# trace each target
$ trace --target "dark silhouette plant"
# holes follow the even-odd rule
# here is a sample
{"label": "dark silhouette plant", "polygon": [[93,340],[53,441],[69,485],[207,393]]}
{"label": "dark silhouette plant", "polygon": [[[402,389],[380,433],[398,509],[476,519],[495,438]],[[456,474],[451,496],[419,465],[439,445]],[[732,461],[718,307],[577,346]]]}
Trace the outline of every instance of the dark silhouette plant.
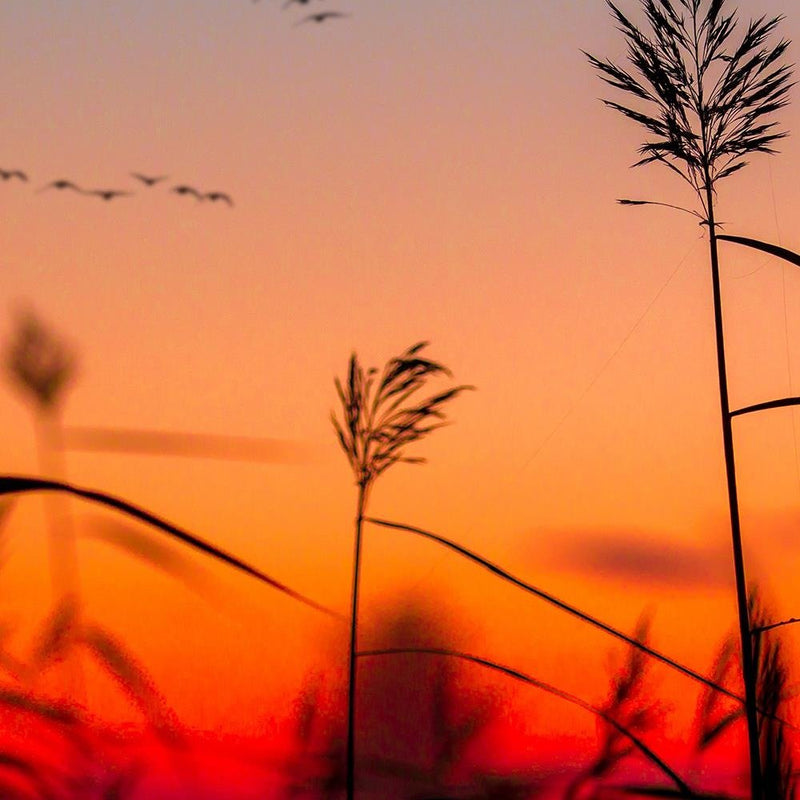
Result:
{"label": "dark silhouette plant", "polygon": [[[783,623],[771,623],[772,612],[755,587],[749,594],[749,609],[752,632],[754,661],[756,669],[763,796],[767,800],[793,800],[800,795],[800,774],[795,759],[797,727],[787,719],[788,703],[796,695],[796,688],[790,685],[790,665],[781,638]],[[716,692],[704,691],[700,698],[696,727],[695,755],[700,756],[711,746],[723,740],[728,733],[743,717],[743,707],[731,705],[727,699]],[[728,683],[737,666],[734,653],[735,639],[731,635],[723,641],[715,661],[714,679]]]}
{"label": "dark silhouette plant", "polygon": [[800,794],[800,779],[795,757],[795,751],[788,737],[787,724],[778,716],[793,693],[789,683],[789,663],[780,636],[781,631],[770,628],[768,621],[770,616],[767,607],[757,592],[753,591],[750,598],[750,613],[753,626],[753,647],[757,678],[757,691],[759,708],[769,713],[759,718],[759,730],[764,791],[765,800],[795,800]]}
{"label": "dark silhouette plant", "polygon": [[422,355],[428,342],[420,342],[388,361],[379,377],[377,368],[363,368],[354,352],[350,357],[347,380],[344,384],[337,378],[335,384],[341,405],[342,421],[332,411],[331,418],[339,440],[354,474],[358,491],[356,511],[348,677],[347,768],[347,798],[351,800],[354,796],[355,753],[354,737],[357,628],[360,561],[363,522],[370,493],[376,479],[395,463],[425,463],[425,458],[406,456],[406,448],[446,424],[445,406],[462,392],[474,387],[459,385],[419,400],[418,394],[431,378],[438,376],[452,377],[449,368]]}
{"label": "dark silhouette plant", "polygon": [[[602,709],[603,713],[598,752],[585,769],[572,780],[565,793],[565,800],[572,800],[584,796],[597,796],[593,792],[585,793],[585,787],[596,789],[608,779],[620,765],[637,752],[638,743],[660,728],[664,710],[658,701],[651,699],[648,684],[648,663],[644,651],[629,647],[626,659],[611,680],[609,695]],[[637,624],[634,637],[645,644],[648,638],[651,620],[648,616],[643,615]],[[677,784],[677,790],[689,793],[689,787],[683,782]],[[614,720],[617,725],[609,724],[608,719]]]}
{"label": "dark silhouette plant", "polygon": [[[693,796],[692,791],[681,777],[638,736],[636,731],[629,729],[605,708],[597,707],[579,697],[510,666],[468,653],[442,648],[402,647],[360,651],[358,655],[363,658],[393,656],[415,654],[463,660],[486,668],[537,688],[551,695],[583,709],[597,717],[609,726],[612,738],[623,745],[626,741],[631,743],[632,749],[625,751],[622,757],[636,750],[673,782],[681,797]],[[658,791],[663,795],[667,790],[662,788]],[[633,675],[634,683],[639,677]]]}
{"label": "dark silhouette plant", "polygon": [[[732,430],[725,361],[715,207],[717,183],[746,166],[750,153],[774,153],[773,145],[787,134],[778,128],[772,116],[787,104],[793,69],[781,61],[789,44],[786,40],[770,43],[782,17],[762,17],[749,23],[740,38],[735,38],[738,25],[737,11],[728,11],[726,0],[640,0],[648,26],[636,27],[611,0],[606,1],[626,43],[630,69],[585,53],[604,81],[633,100],[630,105],[604,99],[605,104],[641,125],[648,133],[635,166],[659,162],[688,182],[699,202],[701,223],[708,228],[715,323],[718,376],[743,670],[753,800],[762,794],[757,715],[756,678],[751,639],[738,504]],[[635,201],[631,204],[646,204],[654,201]]]}
{"label": "dark silhouette plant", "polygon": [[88,501],[120,513],[129,518],[145,524],[161,533],[243,573],[248,575],[311,608],[343,621],[343,616],[293,589],[246,562],[154,514],[141,507],[106,493],[81,487],[61,481],[55,481],[29,477],[0,475],[0,498],[37,492],[58,492]]}

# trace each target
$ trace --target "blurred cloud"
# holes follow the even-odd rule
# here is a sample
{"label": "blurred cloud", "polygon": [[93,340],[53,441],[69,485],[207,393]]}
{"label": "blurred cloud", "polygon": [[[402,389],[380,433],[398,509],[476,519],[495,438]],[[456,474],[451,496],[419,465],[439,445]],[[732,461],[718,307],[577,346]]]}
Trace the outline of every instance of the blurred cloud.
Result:
{"label": "blurred cloud", "polygon": [[319,459],[319,449],[308,443],[290,440],[191,433],[172,431],[138,430],[96,427],[70,427],[63,430],[66,449],[99,452],[173,456],[296,465],[313,463]]}
{"label": "blurred cloud", "polygon": [[659,536],[655,533],[632,530],[604,530],[554,531],[545,536],[536,537],[543,543],[536,558],[543,558],[549,566],[580,573],[604,580],[625,581],[659,585],[686,590],[716,589],[730,586],[732,578],[730,558],[724,546],[703,545]]}

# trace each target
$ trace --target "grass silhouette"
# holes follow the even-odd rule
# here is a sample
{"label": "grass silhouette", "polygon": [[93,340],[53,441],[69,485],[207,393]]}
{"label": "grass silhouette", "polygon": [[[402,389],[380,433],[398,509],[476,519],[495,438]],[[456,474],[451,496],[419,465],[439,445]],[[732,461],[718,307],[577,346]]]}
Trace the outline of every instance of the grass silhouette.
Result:
{"label": "grass silhouette", "polygon": [[751,153],[774,153],[774,144],[787,134],[779,129],[773,115],[787,104],[793,69],[781,62],[789,43],[785,40],[770,42],[782,17],[762,17],[749,23],[737,41],[734,37],[739,24],[736,10],[729,11],[727,0],[640,0],[648,26],[639,28],[610,0],[606,2],[627,46],[628,68],[586,53],[591,65],[608,85],[621,92],[627,103],[604,99],[605,104],[643,127],[647,138],[640,148],[636,166],[661,163],[689,184],[700,206],[702,223],[708,230],[721,416],[747,718],[752,800],[759,798],[762,792],[759,746],[755,667],[748,614],[747,586],[742,545],[723,330],[715,202],[718,183],[746,166]]}
{"label": "grass silhouette", "polygon": [[[607,704],[600,707],[512,667],[484,657],[448,648],[388,648],[355,652],[358,659],[407,653],[454,658],[475,663],[538,688],[582,708],[608,723],[597,759],[581,780],[601,782],[617,763],[635,750],[656,766],[671,781],[678,796],[694,796],[684,779],[646,743],[644,733],[651,729],[649,705],[640,688],[648,657],[653,657],[701,683],[705,691],[696,739],[698,751],[705,749],[725,734],[734,722],[742,718],[743,699],[728,687],[734,647],[728,641],[710,677],[700,675],[648,645],[643,627],[630,636],[526,582],[454,542],[420,529],[363,516],[362,521],[388,528],[404,530],[434,540],[506,580],[630,645],[628,662]],[[16,679],[21,680],[62,657],[68,649],[77,645],[87,648],[98,657],[148,719],[153,729],[168,736],[177,726],[145,670],[112,634],[78,620],[73,606],[66,600],[46,621],[34,644],[29,662],[16,661]],[[56,482],[14,477],[0,477],[0,498],[27,491],[65,491],[112,508],[155,526],[173,537],[274,586],[276,582],[238,559],[137,507],[107,495]],[[766,780],[787,783],[787,724],[781,715],[784,693],[781,687],[767,691],[759,690],[758,706],[762,716],[762,761],[766,767],[774,762],[785,765],[768,773],[784,777]],[[52,706],[19,689],[4,695],[0,689],[0,705],[16,705],[58,724],[72,724],[80,717],[61,706]],[[346,770],[337,770],[347,754],[344,746],[337,751],[336,739],[331,739],[321,759],[331,767],[320,775],[315,790],[333,798],[346,780]],[[765,613],[752,612],[757,639],[774,635]],[[764,675],[774,676],[779,666],[785,679],[785,665],[772,654],[764,660]],[[663,787],[628,787],[632,793],[663,796],[666,791]],[[519,786],[504,785],[510,794],[521,790]],[[371,764],[373,769],[384,770],[392,765]],[[314,717],[308,701],[305,712]],[[443,754],[450,747],[445,740]]]}
{"label": "grass silhouette", "polygon": [[33,492],[62,492],[115,510],[146,524],[191,547],[270,586],[296,600],[316,610],[339,619],[338,613],[296,591],[242,560],[146,510],[133,504],[103,492],[86,489],[64,482],[14,476],[0,476],[0,496]]}
{"label": "grass silhouette", "polygon": [[405,449],[445,424],[444,407],[462,392],[473,387],[462,385],[453,387],[420,400],[417,395],[433,376],[450,376],[450,371],[443,365],[422,355],[428,342],[419,342],[388,361],[379,378],[377,368],[363,368],[354,352],[350,358],[347,378],[344,384],[336,377],[335,384],[341,407],[342,421],[332,411],[331,419],[339,441],[355,477],[358,491],[355,524],[353,575],[351,599],[348,696],[347,798],[353,800],[355,773],[355,742],[356,662],[359,583],[363,523],[370,493],[376,479],[395,463],[424,463],[424,458],[407,456]]}
{"label": "grass silhouette", "polygon": [[[427,655],[461,659],[487,668],[534,687],[586,710],[606,722],[615,732],[643,754],[647,760],[656,765],[676,786],[681,792],[691,795],[691,791],[683,779],[639,737],[637,733],[618,720],[613,709],[603,709],[555,686],[509,666],[469,653],[441,648],[412,648],[391,648],[359,651],[358,655],[363,658],[409,654]],[[638,681],[638,673],[633,676]],[[629,751],[623,751],[626,756]]]}
{"label": "grass silhouette", "polygon": [[[359,660],[408,654],[471,663],[536,688],[588,712],[603,722],[596,755],[568,786],[566,800],[607,789],[634,795],[701,797],[647,740],[660,731],[660,707],[645,684],[649,661],[654,658],[703,686],[692,742],[700,757],[743,719],[744,698],[731,688],[736,655],[732,641],[725,642],[710,676],[703,675],[650,646],[644,621],[631,636],[451,540],[423,529],[367,516],[368,495],[376,479],[395,463],[419,463],[423,459],[408,455],[406,449],[446,422],[443,407],[469,386],[458,386],[418,399],[430,376],[450,375],[446,368],[419,355],[424,345],[419,343],[388,363],[380,376],[377,370],[364,370],[353,354],[346,383],[336,382],[344,416],[333,421],[358,485],[352,614],[347,618],[299,593],[237,557],[138,506],[108,494],[61,481],[0,475],[0,527],[7,519],[14,500],[28,492],[59,492],[114,510],[270,586],[304,604],[350,625],[346,735],[331,727],[319,740],[319,687],[312,683],[297,705],[295,744],[300,754],[286,789],[291,797],[305,794],[333,798],[354,790],[354,752],[355,666]],[[365,523],[409,533],[438,543],[511,584],[627,644],[627,658],[604,703],[599,705],[489,657],[445,646],[397,646],[357,650],[359,556]],[[9,687],[0,683],[0,714],[13,708],[55,731],[82,730],[75,743],[90,742],[90,726],[81,707],[51,701],[36,692],[38,677],[77,649],[86,650],[103,666],[143,715],[150,729],[169,745],[181,741],[182,727],[144,665],[136,659],[119,637],[80,616],[78,598],[67,594],[53,609],[33,641],[28,659],[17,658],[0,645],[0,667],[12,681]],[[749,611],[758,674],[756,703],[760,717],[760,759],[765,797],[795,800],[797,788],[785,708],[788,668],[768,615],[753,597]],[[447,776],[492,710],[478,707],[455,723],[449,708],[458,700],[444,670],[435,684],[430,711],[436,731],[431,772],[417,775],[410,766],[371,756],[362,763],[371,775],[396,775],[436,788],[436,798],[450,796]],[[48,772],[48,767],[0,746],[0,794],[6,775],[37,796],[61,798],[60,776]],[[539,790],[512,775],[476,777],[470,798],[524,798]],[[668,782],[667,786],[613,785],[616,768],[635,753],[655,767]],[[144,766],[134,764],[118,770],[105,782],[103,798],[132,796],[139,792]],[[82,757],[91,761],[91,744],[85,745]]]}
{"label": "grass silhouette", "polygon": [[[44,477],[64,480],[62,410],[66,391],[76,378],[77,360],[71,348],[43,322],[31,308],[23,307],[18,312],[11,341],[6,345],[5,366],[10,380],[22,393],[33,409],[39,470]],[[50,496],[46,505],[49,534],[48,545],[54,602],[58,603],[67,595],[79,596],[78,569],[75,537],[68,510],[61,505],[60,499]]]}
{"label": "grass silhouette", "polygon": [[671,667],[679,672],[721,694],[726,695],[743,703],[744,699],[730,690],[653,648],[635,636],[630,636],[614,627],[543,590],[514,576],[501,567],[449,539],[417,527],[366,517],[364,521],[383,527],[405,531],[437,542],[478,564],[504,580],[540,598],[564,611],[645,653]]}
{"label": "grass silhouette", "polygon": [[750,619],[754,629],[753,638],[754,659],[756,667],[758,706],[769,713],[759,716],[759,733],[764,796],[768,800],[795,800],[800,794],[800,773],[794,757],[794,751],[787,738],[786,724],[777,717],[790,695],[789,678],[789,667],[782,642],[777,631],[769,625],[767,609],[758,592],[753,591],[750,598]]}

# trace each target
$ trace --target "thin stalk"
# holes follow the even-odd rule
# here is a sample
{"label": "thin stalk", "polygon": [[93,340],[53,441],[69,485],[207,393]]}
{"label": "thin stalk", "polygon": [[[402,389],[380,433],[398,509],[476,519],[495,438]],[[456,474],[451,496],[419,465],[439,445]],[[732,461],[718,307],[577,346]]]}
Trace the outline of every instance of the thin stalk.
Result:
{"label": "thin stalk", "polygon": [[357,513],[355,523],[354,562],[352,592],[350,638],[348,665],[348,704],[346,774],[347,800],[354,800],[355,794],[355,731],[357,652],[357,629],[361,549],[363,525],[368,493],[368,479],[362,479],[358,485]]}
{"label": "thin stalk", "polygon": [[[48,546],[53,597],[53,601],[56,605],[69,595],[78,596],[78,568],[75,538],[67,503],[65,497],[54,494],[46,497],[45,502],[48,530]],[[40,412],[35,415],[37,453],[40,474],[47,479],[62,481],[66,479],[63,457],[61,430],[58,418],[54,413]]]}
{"label": "thin stalk", "polygon": [[713,204],[713,192],[709,175],[706,168],[706,200],[709,228],[709,235],[719,387],[724,451],[731,528],[743,675],[745,692],[745,708],[747,724],[751,791],[752,800],[758,800],[762,794],[762,781],[757,712],[756,679],[747,596],[747,588],[741,534],[731,416],[729,402],[724,342],[718,253]]}
{"label": "thin stalk", "polygon": [[792,618],[785,620],[752,628],[750,633],[754,636],[780,627],[800,623],[800,619],[796,618]]}
{"label": "thin stalk", "polygon": [[424,458],[406,456],[406,447],[418,441],[445,423],[444,405],[472,386],[456,386],[421,399],[416,394],[432,376],[451,374],[445,366],[429,359],[422,352],[428,343],[419,342],[388,362],[379,377],[377,368],[363,369],[355,352],[350,356],[347,381],[334,380],[342,409],[342,419],[332,412],[331,419],[340,444],[355,475],[358,495],[355,531],[350,643],[348,671],[347,798],[353,800],[355,792],[355,731],[357,622],[362,531],[368,495],[374,480],[387,469],[397,463],[424,463]]}

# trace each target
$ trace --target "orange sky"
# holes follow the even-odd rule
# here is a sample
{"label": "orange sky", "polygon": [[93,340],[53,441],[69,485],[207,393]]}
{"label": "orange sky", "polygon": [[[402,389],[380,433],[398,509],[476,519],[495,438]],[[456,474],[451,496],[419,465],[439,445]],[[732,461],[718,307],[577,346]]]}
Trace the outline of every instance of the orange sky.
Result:
{"label": "orange sky", "polygon": [[[27,170],[31,185],[0,184],[0,332],[7,341],[15,304],[28,300],[80,353],[80,376],[65,406],[64,424],[136,427],[286,438],[310,445],[317,457],[308,465],[256,465],[138,456],[69,453],[69,478],[132,500],[259,565],[273,576],[340,610],[348,605],[354,487],[327,418],[351,350],[375,365],[422,338],[460,380],[478,386],[451,406],[454,423],[417,448],[429,465],[394,468],[374,489],[372,512],[445,534],[628,631],[646,606],[655,608],[654,642],[702,670],[734,618],[706,240],[691,218],[661,209],[621,209],[615,197],[644,197],[686,205],[693,201],[664,169],[630,170],[640,133],[597,101],[603,90],[579,50],[619,58],[622,46],[602,3],[461,0],[459,4],[349,0],[350,19],[293,28],[299,14],[273,2],[33,0],[0,11],[0,79],[6,110],[0,166]],[[132,565],[107,545],[83,535],[79,550],[89,614],[124,635],[192,724],[229,729],[258,727],[243,707],[276,701],[334,646],[330,624],[271,592],[207,566],[220,598],[214,605],[144,565]],[[404,591],[433,592],[466,622],[472,647],[598,700],[606,686],[608,642],[423,542],[371,528],[365,545],[365,615]],[[723,245],[723,281],[733,407],[798,392],[800,369],[800,272]],[[753,575],[762,578],[781,615],[800,613],[800,595],[792,585],[800,550],[796,537],[800,463],[791,410],[735,422],[745,534]],[[726,231],[798,247],[797,138],[724,183],[718,206]],[[48,596],[40,502],[26,498],[14,514],[0,610],[21,625],[14,641],[22,648]],[[6,381],[0,394],[2,473],[37,471],[30,410]],[[171,181],[231,192],[235,209],[134,186],[131,170],[169,174]],[[36,189],[59,177],[90,187],[137,190],[113,203]],[[783,36],[800,39],[800,20],[789,0],[741,3],[745,15],[786,13]],[[780,114],[786,129],[800,130],[797,106]],[[670,552],[668,576],[652,565]]]}

